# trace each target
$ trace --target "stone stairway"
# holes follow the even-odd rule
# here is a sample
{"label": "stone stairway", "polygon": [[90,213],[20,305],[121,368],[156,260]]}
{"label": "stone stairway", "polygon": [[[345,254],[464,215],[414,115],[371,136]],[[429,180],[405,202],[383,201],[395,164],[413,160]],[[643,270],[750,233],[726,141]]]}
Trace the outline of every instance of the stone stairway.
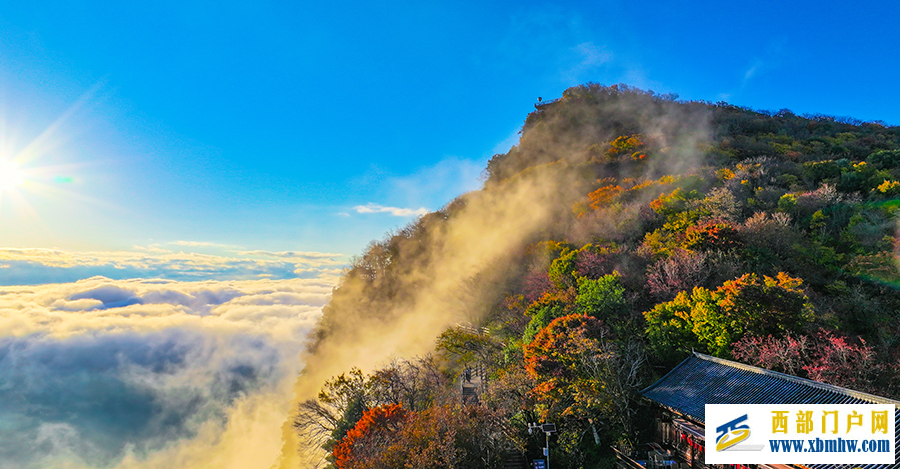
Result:
{"label": "stone stairway", "polygon": [[478,399],[477,386],[472,383],[464,383],[462,386],[462,398],[463,402],[470,403],[477,403]]}
{"label": "stone stairway", "polygon": [[504,464],[503,467],[505,469],[527,469],[527,461],[523,453],[516,451],[510,450],[504,452],[503,457]]}
{"label": "stone stairway", "polygon": [[464,373],[460,376],[462,397],[463,402],[477,403],[479,399],[479,395],[483,390],[483,380],[479,369],[470,370],[468,374]]}

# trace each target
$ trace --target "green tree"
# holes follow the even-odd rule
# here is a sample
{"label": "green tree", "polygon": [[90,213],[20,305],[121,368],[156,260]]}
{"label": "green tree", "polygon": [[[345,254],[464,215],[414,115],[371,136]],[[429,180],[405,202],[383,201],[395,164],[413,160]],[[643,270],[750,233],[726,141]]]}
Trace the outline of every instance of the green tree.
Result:
{"label": "green tree", "polygon": [[877,169],[895,169],[900,167],[900,150],[880,150],[871,154],[866,158],[866,162],[872,165]]}
{"label": "green tree", "polygon": [[725,357],[729,356],[731,344],[739,340],[746,334],[757,336],[798,331],[812,319],[813,308],[808,298],[802,290],[802,280],[791,277],[782,272],[774,278],[766,276],[760,278],[755,274],[746,274],[734,280],[728,281],[714,291],[699,287],[695,288],[689,298],[686,292],[682,292],[671,302],[660,304],[644,314],[647,321],[647,334],[656,351],[683,350],[697,346],[715,355]]}
{"label": "green tree", "polygon": [[[670,357],[676,352],[688,352],[700,346],[696,336],[693,332],[693,327],[691,315],[694,307],[694,296],[686,291],[682,291],[671,301],[658,304],[652,309],[644,313],[647,325],[646,333],[649,341],[657,356],[662,357]],[[695,286],[695,290],[699,289],[706,290]]]}
{"label": "green tree", "polygon": [[577,278],[577,295],[575,299],[575,306],[576,310],[603,320],[621,316],[626,307],[625,290],[620,281],[620,276],[617,272],[612,274],[603,276],[597,279],[591,279],[584,277]]}
{"label": "green tree", "polygon": [[578,250],[563,251],[561,256],[551,262],[548,274],[551,281],[556,288],[560,290],[565,290],[571,287],[574,287],[576,283],[575,274],[577,267]]}
{"label": "green tree", "polygon": [[334,377],[326,381],[317,399],[310,399],[300,403],[293,424],[299,435],[312,445],[319,446],[330,452],[336,443],[341,440],[371,406],[373,402],[369,394],[365,376],[359,368],[352,368],[350,372]]}
{"label": "green tree", "polygon": [[488,334],[465,327],[447,328],[438,338],[437,349],[455,358],[458,363],[464,366],[475,363],[479,363],[489,369],[498,361],[498,354],[503,350],[503,344]]}

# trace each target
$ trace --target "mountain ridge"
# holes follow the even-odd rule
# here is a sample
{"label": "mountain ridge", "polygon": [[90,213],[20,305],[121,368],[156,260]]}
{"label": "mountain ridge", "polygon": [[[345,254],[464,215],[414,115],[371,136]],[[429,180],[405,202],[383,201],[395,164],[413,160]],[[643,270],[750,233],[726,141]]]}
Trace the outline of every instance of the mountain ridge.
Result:
{"label": "mountain ridge", "polygon": [[[487,367],[495,387],[523,396],[516,404],[498,395],[485,395],[481,403],[504,418],[505,445],[529,446],[522,425],[526,416],[560,420],[560,443],[572,456],[557,463],[571,468],[602,460],[606,446],[639,433],[634,420],[640,409],[633,389],[693,349],[868,391],[896,394],[899,380],[889,371],[897,356],[896,310],[900,310],[894,229],[900,193],[900,127],[820,115],[797,116],[789,110],[763,112],[724,103],[688,102],[622,85],[604,86],[591,83],[567,89],[559,100],[539,105],[526,117],[518,144],[487,162],[484,185],[376,242],[354,259],[337,286],[312,341],[296,391],[300,408],[323,397],[321,385],[355,367],[371,381],[391,358],[438,354],[440,371],[450,380],[475,359]],[[402,398],[367,397],[379,384],[342,388],[371,410],[388,403],[409,404]],[[410,404],[412,418],[436,418],[452,394],[434,391],[430,405]],[[296,418],[285,426],[286,447],[281,467],[296,467],[299,443]],[[608,354],[607,361],[586,360],[572,342],[577,335]],[[608,444],[594,446],[573,436],[596,428],[594,421],[607,422],[601,439]],[[490,328],[489,339],[452,333],[460,321]],[[334,407],[332,418],[351,427],[363,416],[346,408]],[[321,443],[335,445],[347,431],[334,428]],[[551,349],[570,352],[570,356],[547,361]],[[574,394],[584,401],[574,406],[563,401]],[[840,353],[854,357],[856,364],[838,360]],[[640,372],[624,374],[629,365],[639,364]],[[352,467],[352,456],[337,466]],[[565,379],[553,374],[568,369]]]}

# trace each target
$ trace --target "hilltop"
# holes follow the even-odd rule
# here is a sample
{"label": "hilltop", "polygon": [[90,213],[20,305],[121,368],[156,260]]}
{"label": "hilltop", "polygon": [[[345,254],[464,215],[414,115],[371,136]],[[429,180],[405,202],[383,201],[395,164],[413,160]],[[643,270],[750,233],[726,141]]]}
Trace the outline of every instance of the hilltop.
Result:
{"label": "hilltop", "polygon": [[[628,87],[587,84],[567,89],[560,99],[539,103],[523,124],[519,144],[489,160],[482,189],[464,195],[368,247],[345,272],[315,334],[297,390],[301,401],[288,434],[295,445],[324,445],[337,467],[395,467],[402,460],[415,467],[501,467],[502,454],[514,449],[536,451],[537,441],[528,437],[527,422],[554,421],[559,427],[556,467],[592,467],[608,458],[608,446],[633,440],[641,431],[642,406],[635,393],[693,350],[895,398],[900,390],[897,373],[900,303],[900,275],[896,265],[896,218],[900,201],[900,127],[831,116],[754,110],[725,103],[693,102]],[[462,400],[458,385],[468,371],[478,379],[477,403]]]}

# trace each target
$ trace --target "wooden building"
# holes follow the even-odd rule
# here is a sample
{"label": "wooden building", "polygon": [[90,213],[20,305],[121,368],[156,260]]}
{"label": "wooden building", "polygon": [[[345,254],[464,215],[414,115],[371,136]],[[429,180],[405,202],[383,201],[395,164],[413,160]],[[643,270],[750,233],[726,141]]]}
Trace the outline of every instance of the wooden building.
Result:
{"label": "wooden building", "polygon": [[[705,469],[704,454],[704,438],[705,404],[891,404],[895,406],[895,422],[900,422],[900,401],[890,399],[698,353],[694,353],[658,381],[642,391],[642,395],[657,405],[659,410],[655,425],[656,440],[634,454],[617,451],[619,469],[659,469],[663,468],[684,469]],[[895,465],[810,465],[809,469],[900,469],[900,457],[895,457]],[[800,465],[754,465],[750,466],[715,466],[722,469],[782,469],[807,467]],[[895,451],[900,451],[900,430],[895,435]]]}

